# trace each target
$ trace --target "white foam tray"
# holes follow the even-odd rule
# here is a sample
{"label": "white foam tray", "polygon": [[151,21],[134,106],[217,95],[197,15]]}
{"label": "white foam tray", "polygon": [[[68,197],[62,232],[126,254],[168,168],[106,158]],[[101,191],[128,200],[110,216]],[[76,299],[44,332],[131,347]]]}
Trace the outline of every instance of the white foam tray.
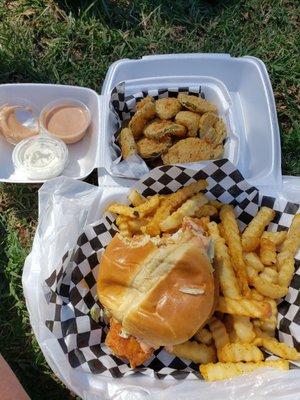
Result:
{"label": "white foam tray", "polygon": [[[275,185],[281,182],[281,164],[280,139],[275,104],[272,89],[266,68],[262,61],[256,58],[247,56],[238,58],[232,57],[227,54],[172,54],[164,55],[146,56],[140,59],[132,60],[128,59],[120,60],[111,65],[106,76],[101,93],[108,98],[112,88],[122,81],[128,82],[130,92],[134,93],[138,89],[147,88],[147,85],[158,85],[165,84],[166,80],[176,83],[180,81],[187,83],[200,84],[204,76],[219,80],[227,89],[231,102],[231,114],[239,144],[239,152],[238,159],[233,162],[252,185]],[[106,177],[103,182],[104,173],[99,169],[99,185],[105,184],[112,187],[118,179],[114,177]],[[108,126],[107,116],[104,115],[104,126]],[[123,179],[125,185],[131,184],[129,180]]]}
{"label": "white foam tray", "polygon": [[[89,175],[95,167],[99,165],[99,148],[101,144],[100,112],[102,95],[101,97],[94,91],[88,88],[64,85],[42,84],[4,84],[0,86],[0,106],[6,103],[17,104],[17,99],[21,98],[31,102],[39,113],[46,104],[54,100],[61,98],[74,98],[80,100],[88,106],[91,112],[92,119],[91,124],[85,137],[79,142],[68,146],[69,154],[69,161],[67,166],[62,173],[66,176],[77,179],[82,179]],[[4,137],[0,134],[0,181],[4,182],[19,183],[26,183],[45,182],[42,180],[33,180],[29,179],[19,170],[15,169],[12,160],[12,154],[14,146],[6,141]]]}

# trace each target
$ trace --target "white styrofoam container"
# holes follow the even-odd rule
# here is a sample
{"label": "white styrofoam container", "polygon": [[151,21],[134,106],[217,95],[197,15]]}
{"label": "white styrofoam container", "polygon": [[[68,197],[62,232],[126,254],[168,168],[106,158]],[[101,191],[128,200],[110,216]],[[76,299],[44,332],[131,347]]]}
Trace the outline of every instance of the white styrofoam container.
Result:
{"label": "white styrofoam container", "polygon": [[[96,374],[84,374],[76,368],[70,368],[68,359],[62,351],[56,339],[45,325],[39,326],[43,316],[37,314],[36,302],[41,296],[46,303],[42,289],[42,283],[45,277],[45,265],[43,265],[31,254],[27,257],[24,267],[22,281],[26,300],[26,304],[29,311],[31,325],[39,343],[43,342],[41,348],[48,364],[59,379],[84,400],[108,399],[119,400],[140,400],[148,398],[152,400],[173,399],[182,400],[187,392],[190,399],[203,399],[211,398],[220,400],[249,399],[249,392],[253,386],[253,399],[266,399],[270,393],[274,394],[274,388],[280,393],[275,399],[295,400],[299,398],[299,393],[290,389],[292,382],[299,382],[299,370],[288,371],[291,375],[289,380],[278,372],[268,378],[260,370],[257,376],[257,380],[251,376],[238,378],[224,382],[208,383],[198,380],[180,380],[175,382],[169,379],[157,380],[153,383],[153,378],[145,376],[131,376],[114,379]],[[129,188],[122,187],[100,188],[96,189],[101,191],[101,203],[93,201],[94,196],[89,196],[88,187],[84,195],[86,208],[84,218],[91,224],[94,220],[94,215],[102,215],[110,202],[125,200]],[[262,194],[284,199],[291,202],[300,199],[300,177],[283,176],[283,180],[281,185],[257,187]],[[57,263],[69,248],[65,248],[64,240],[59,240],[59,249],[56,259],[50,259],[52,263],[46,263],[46,270]],[[61,229],[62,235],[74,218],[72,210],[66,214],[65,220],[61,222]],[[75,181],[74,188],[74,196],[78,202],[78,187]],[[79,233],[74,229],[72,235],[76,241]],[[42,216],[40,216],[40,224],[43,224]],[[207,396],[208,390],[211,396]],[[31,288],[35,288],[34,293]],[[50,232],[50,236],[54,234]]]}
{"label": "white styrofoam container", "polygon": [[[235,164],[250,184],[257,185],[275,185],[281,182],[281,165],[280,138],[273,92],[266,68],[262,61],[254,57],[247,56],[236,58],[226,54],[177,54],[146,56],[140,59],[131,60],[127,59],[117,61],[110,66],[103,85],[102,94],[108,99],[111,91],[119,82],[124,81],[129,84],[131,93],[139,88],[155,84],[160,85],[168,77],[169,82],[178,82],[178,76],[183,81],[201,84],[201,78],[206,77],[217,79],[227,88],[231,101],[231,113],[239,143],[239,156]],[[112,186],[117,178],[113,177],[106,177],[106,184]],[[99,170],[99,185],[103,184],[103,171]],[[109,125],[106,114],[104,114],[104,127]],[[128,180],[123,179],[125,185]]]}
{"label": "white styrofoam container", "polygon": [[[81,141],[68,146],[69,154],[69,161],[62,175],[77,179],[82,179],[89,175],[98,164],[99,152],[98,150],[101,145],[100,112],[101,97],[94,91],[87,88],[73,86],[46,84],[4,84],[0,86],[0,106],[6,103],[17,104],[16,99],[25,99],[33,104],[37,112],[40,113],[43,107],[50,102],[62,98],[74,98],[82,102],[87,105],[91,113],[91,123],[87,133]],[[15,169],[12,159],[12,153],[14,146],[6,141],[4,137],[0,134],[0,181],[4,182],[21,183],[28,183],[43,182],[43,180],[33,180],[29,179],[23,174],[21,170]]]}

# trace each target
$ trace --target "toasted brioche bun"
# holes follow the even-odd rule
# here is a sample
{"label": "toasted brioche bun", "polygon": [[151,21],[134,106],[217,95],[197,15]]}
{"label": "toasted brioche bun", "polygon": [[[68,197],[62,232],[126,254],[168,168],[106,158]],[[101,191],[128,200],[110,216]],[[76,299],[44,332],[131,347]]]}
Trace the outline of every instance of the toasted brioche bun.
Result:
{"label": "toasted brioche bun", "polygon": [[[148,239],[141,243],[134,243],[117,234],[110,243],[101,258],[97,286],[99,300],[105,306],[115,319],[119,321],[126,332],[153,346],[165,346],[177,344],[184,342],[193,336],[196,332],[207,320],[213,311],[216,294],[213,269],[205,250],[199,244],[196,238],[184,243],[174,244],[159,248]],[[189,293],[191,288],[193,293]]]}

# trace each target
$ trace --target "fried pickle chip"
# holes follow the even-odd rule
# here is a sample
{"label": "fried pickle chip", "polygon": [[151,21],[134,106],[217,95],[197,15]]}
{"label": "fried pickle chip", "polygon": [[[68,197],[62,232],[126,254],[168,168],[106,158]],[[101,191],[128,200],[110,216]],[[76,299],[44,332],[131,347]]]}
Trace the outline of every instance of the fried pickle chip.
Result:
{"label": "fried pickle chip", "polygon": [[207,132],[204,133],[200,131],[200,137],[208,142],[208,143],[215,144],[215,143],[217,140],[217,133],[215,129],[216,128],[210,127],[205,131]]}
{"label": "fried pickle chip", "polygon": [[156,112],[159,118],[164,119],[172,119],[180,110],[181,109],[181,105],[177,98],[169,98],[171,97],[167,98],[158,99],[155,104],[156,110]]}
{"label": "fried pickle chip", "polygon": [[125,159],[134,154],[137,152],[137,148],[132,132],[129,128],[123,128],[120,134],[119,141],[121,148],[123,158]]}
{"label": "fried pickle chip", "polygon": [[152,96],[147,96],[136,103],[136,111],[141,110],[146,104],[150,103],[154,103],[154,100]]}
{"label": "fried pickle chip", "polygon": [[226,138],[227,134],[227,130],[225,122],[224,122],[220,117],[214,126],[214,127],[216,131],[218,139],[218,144],[221,143]]}
{"label": "fried pickle chip", "polygon": [[200,116],[197,114],[193,112],[189,111],[181,111],[176,115],[175,120],[175,122],[184,126],[188,129],[188,136],[191,137],[195,137],[197,134],[198,129],[199,125]]}
{"label": "fried pickle chip", "polygon": [[172,146],[166,153],[162,155],[163,162],[165,165],[170,164],[179,163],[194,162],[202,160],[210,159],[214,149],[213,150],[212,146],[203,139],[195,138],[185,138]]}
{"label": "fried pickle chip", "polygon": [[183,106],[189,110],[192,111],[203,114],[204,113],[208,112],[212,112],[216,113],[217,112],[217,108],[215,105],[208,101],[197,96],[180,93],[178,96],[178,99],[182,106]]}
{"label": "fried pickle chip", "polygon": [[131,130],[133,134],[134,138],[138,138],[142,133],[144,128],[149,120],[153,118],[156,114],[155,108],[155,104],[152,102],[146,102],[146,104],[137,111],[134,115],[130,121],[128,126]]}
{"label": "fried pickle chip", "polygon": [[171,147],[172,143],[170,136],[166,136],[160,139],[161,140],[152,139],[145,137],[141,138],[137,143],[138,152],[141,157],[144,158],[154,158],[158,157],[170,147]]}
{"label": "fried pickle chip", "polygon": [[203,136],[205,136],[207,132],[211,127],[212,129],[218,120],[218,116],[215,113],[211,112],[206,112],[201,116],[199,125],[200,133],[201,138],[203,134]]}
{"label": "fried pickle chip", "polygon": [[213,113],[209,112],[204,114],[201,118],[199,129],[200,129],[200,137],[204,139],[210,143],[215,147],[216,147],[222,144],[227,135],[227,131],[226,126],[223,120],[219,118]]}
{"label": "fried pickle chip", "polygon": [[169,134],[180,137],[185,135],[187,129],[183,126],[178,124],[171,121],[156,119],[148,124],[145,128],[144,130],[144,134],[147,138],[154,139],[160,139],[165,136]]}
{"label": "fried pickle chip", "polygon": [[209,159],[217,159],[221,158],[221,157],[223,154],[224,150],[224,146],[221,144],[217,146],[218,147],[213,148],[211,153]]}

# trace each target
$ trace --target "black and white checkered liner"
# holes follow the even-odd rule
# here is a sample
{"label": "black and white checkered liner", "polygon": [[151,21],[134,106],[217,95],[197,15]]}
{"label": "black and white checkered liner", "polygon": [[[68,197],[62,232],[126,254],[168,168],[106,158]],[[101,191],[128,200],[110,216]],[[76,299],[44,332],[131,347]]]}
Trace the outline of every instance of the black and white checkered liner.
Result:
{"label": "black and white checkered liner", "polygon": [[[100,220],[91,225],[87,226],[78,239],[76,247],[68,251],[57,268],[46,281],[45,293],[53,318],[45,323],[57,339],[71,366],[92,373],[100,373],[106,376],[119,377],[135,374],[147,375],[162,379],[168,378],[179,379],[195,379],[199,377],[198,368],[194,363],[173,356],[162,350],[158,350],[152,358],[142,367],[132,370],[127,363],[114,356],[104,343],[107,330],[107,325],[103,319],[97,324],[90,316],[90,311],[96,302],[96,279],[98,271],[98,258],[117,231],[112,214],[107,214]],[[258,211],[259,206],[264,205],[270,206],[277,211],[276,218],[269,228],[274,231],[287,229],[291,222],[293,215],[299,211],[299,205],[280,201],[266,196],[260,197],[257,189],[248,185],[238,170],[228,160],[219,160],[210,163],[199,172],[175,166],[164,166],[154,169],[141,181],[137,182],[136,189],[146,196],[156,193],[165,194],[171,193],[196,180],[207,179],[208,184],[207,197],[226,203],[233,203],[241,229],[247,224]],[[298,258],[296,272],[288,294],[279,307],[278,329],[280,340],[293,345],[299,350],[300,308],[300,271]]]}
{"label": "black and white checkered liner", "polygon": [[124,177],[140,179],[150,169],[139,155],[135,155],[130,157],[125,160],[122,160],[121,155],[121,150],[117,141],[122,122],[123,122],[131,118],[134,114],[137,102],[148,95],[153,97],[156,100],[160,98],[173,97],[177,97],[179,93],[185,93],[200,96],[205,99],[205,94],[201,91],[201,86],[193,87],[180,87],[145,90],[126,97],[125,86],[125,82],[121,82],[112,90],[110,104],[110,109],[115,117],[115,122],[116,132],[114,133],[111,145],[113,160],[111,167],[111,171],[114,175]]}

